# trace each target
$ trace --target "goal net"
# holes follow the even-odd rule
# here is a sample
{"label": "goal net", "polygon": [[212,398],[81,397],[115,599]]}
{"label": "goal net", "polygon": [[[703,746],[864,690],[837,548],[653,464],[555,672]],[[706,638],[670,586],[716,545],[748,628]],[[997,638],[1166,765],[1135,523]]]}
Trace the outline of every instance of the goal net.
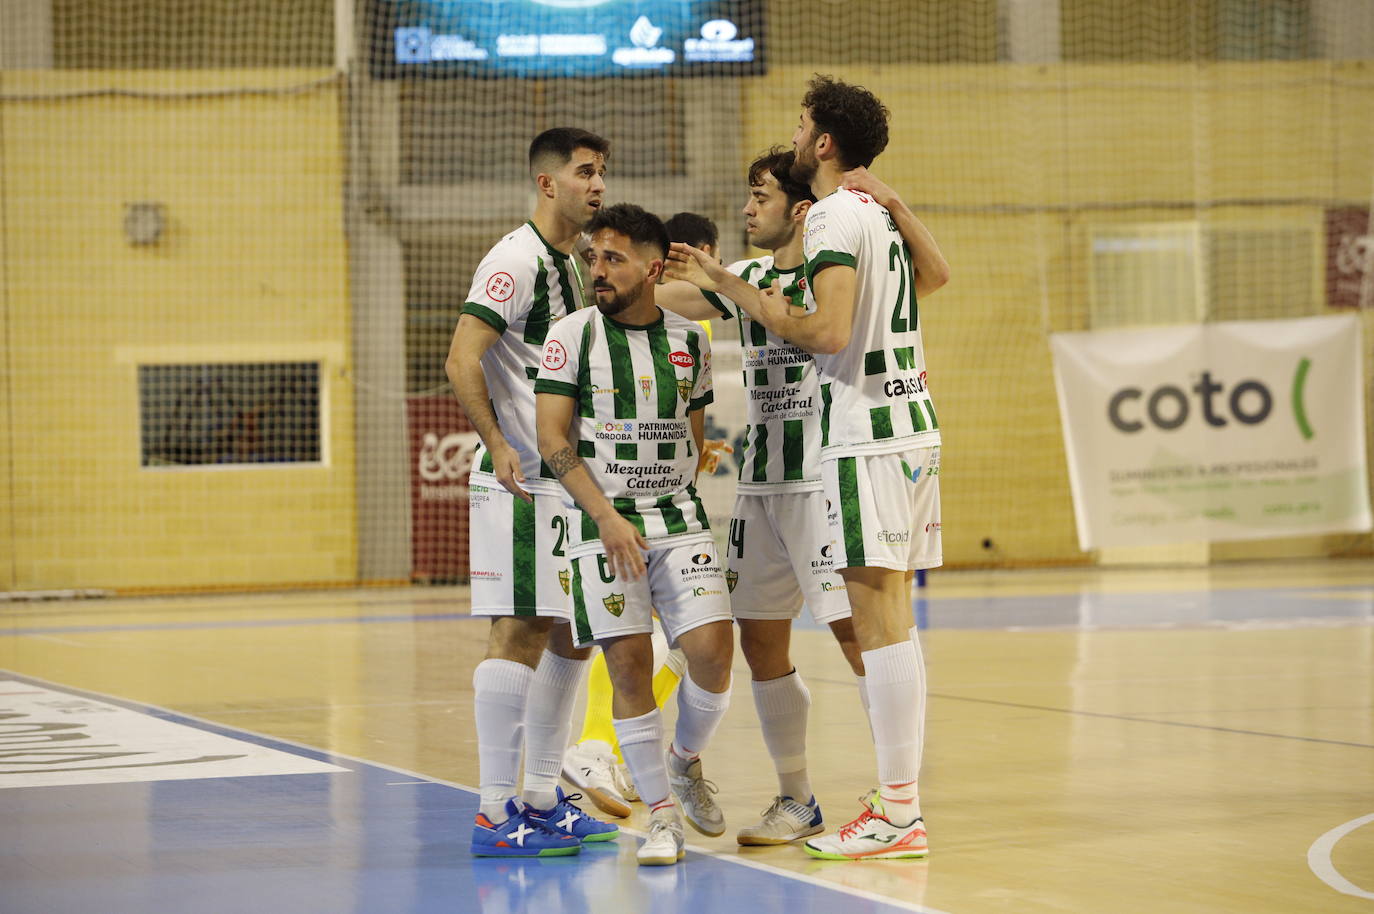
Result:
{"label": "goal net", "polygon": [[[743,228],[747,163],[768,146],[790,142],[808,79],[821,72],[871,88],[891,111],[891,144],[873,167],[931,228],[952,268],[951,284],[919,304],[931,384],[943,433],[946,565],[1017,567],[1095,562],[1078,548],[1047,338],[1059,330],[1358,312],[1365,326],[1365,377],[1370,377],[1374,278],[1369,210],[1374,188],[1374,6],[1359,0],[531,0],[320,0],[211,3],[177,0],[10,0],[0,10],[0,592],[64,589],[161,590],[465,579],[468,536],[465,482],[476,437],[456,406],[443,363],[476,264],[495,242],[530,216],[534,200],[524,161],[529,139],[549,126],[578,125],[611,139],[607,200],[713,219],[726,262],[751,254]],[[709,434],[735,442],[745,424],[734,326],[714,328],[717,397]],[[1214,545],[1211,558],[1371,554],[1367,534]],[[734,493],[729,460],[700,486],[721,537]]]}

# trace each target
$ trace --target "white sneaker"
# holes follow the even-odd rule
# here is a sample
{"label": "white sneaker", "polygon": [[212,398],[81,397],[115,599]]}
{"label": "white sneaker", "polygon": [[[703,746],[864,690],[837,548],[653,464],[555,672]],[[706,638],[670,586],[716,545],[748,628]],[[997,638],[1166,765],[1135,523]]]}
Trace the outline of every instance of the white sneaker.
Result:
{"label": "white sneaker", "polygon": [[677,800],[687,821],[699,832],[713,838],[724,833],[725,825],[723,815],[712,797],[718,790],[715,784],[702,778],[701,759],[694,759],[684,770],[678,771],[681,760],[676,757],[670,747],[665,753],[665,764],[672,793]]}
{"label": "white sneaker", "polygon": [[921,858],[928,855],[927,835],[921,818],[906,826],[895,825],[887,817],[877,790],[860,799],[865,808],[859,817],[842,828],[835,834],[809,840],[803,845],[806,852],[814,857],[833,860],[853,860],[911,858]]}
{"label": "white sneaker", "polygon": [[741,828],[737,834],[738,844],[746,846],[767,846],[784,844],[797,839],[817,834],[824,830],[820,808],[812,797],[810,804],[804,804],[790,797],[776,796],[769,808],[763,812],[760,824]]}
{"label": "white sneaker", "polygon": [[641,799],[635,786],[627,764],[621,763],[613,766],[613,779],[617,790],[624,799],[630,802],[637,802]]}
{"label": "white sneaker", "polygon": [[587,740],[568,747],[564,755],[562,771],[564,777],[579,789],[601,810],[611,816],[623,818],[630,815],[631,809],[618,787],[615,778],[616,758],[609,744],[600,740]]}
{"label": "white sneaker", "polygon": [[652,811],[647,838],[635,853],[640,866],[655,866],[672,865],[683,859],[685,852],[684,830],[682,820],[675,807],[668,806]]}

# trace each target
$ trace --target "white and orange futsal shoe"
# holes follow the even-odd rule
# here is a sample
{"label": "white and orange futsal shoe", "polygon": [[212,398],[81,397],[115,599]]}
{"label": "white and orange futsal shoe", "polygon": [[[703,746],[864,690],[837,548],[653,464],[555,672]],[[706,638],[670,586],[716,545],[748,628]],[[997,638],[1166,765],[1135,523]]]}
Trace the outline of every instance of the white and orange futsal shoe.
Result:
{"label": "white and orange futsal shoe", "polygon": [[831,860],[859,860],[924,858],[929,852],[923,819],[918,817],[910,825],[897,825],[888,819],[878,789],[860,799],[866,809],[858,818],[839,829],[838,833],[808,840],[804,846],[807,853],[814,857]]}

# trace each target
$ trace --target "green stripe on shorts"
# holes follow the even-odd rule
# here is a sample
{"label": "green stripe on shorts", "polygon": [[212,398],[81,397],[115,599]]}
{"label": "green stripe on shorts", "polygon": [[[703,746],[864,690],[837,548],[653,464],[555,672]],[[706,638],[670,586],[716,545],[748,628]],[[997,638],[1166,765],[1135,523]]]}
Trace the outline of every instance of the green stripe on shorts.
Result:
{"label": "green stripe on shorts", "polygon": [[592,640],[592,634],[587,615],[579,563],[581,559],[573,559],[572,564],[571,595],[573,599],[573,620],[579,644],[586,644]]}
{"label": "green stripe on shorts", "polygon": [[864,538],[857,475],[856,458],[852,457],[839,458],[837,469],[839,486],[841,519],[845,544],[847,567],[856,567],[865,565]]}
{"label": "green stripe on shorts", "polygon": [[512,559],[513,609],[516,616],[536,616],[536,571],[537,561],[536,538],[536,517],[535,504],[512,496],[513,506]]}

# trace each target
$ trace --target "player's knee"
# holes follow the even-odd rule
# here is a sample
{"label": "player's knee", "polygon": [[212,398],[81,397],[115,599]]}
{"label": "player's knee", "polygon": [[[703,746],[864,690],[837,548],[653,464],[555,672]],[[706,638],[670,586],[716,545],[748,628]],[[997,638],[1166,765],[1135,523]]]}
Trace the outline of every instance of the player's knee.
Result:
{"label": "player's knee", "polygon": [[552,620],[538,617],[498,617],[493,620],[489,636],[487,658],[511,660],[534,668],[537,664],[548,639],[548,631]]}
{"label": "player's knee", "polygon": [[793,669],[786,640],[773,637],[755,627],[745,625],[741,625],[740,634],[740,648],[750,669],[752,678],[757,681],[771,680],[787,674]]}
{"label": "player's knee", "polygon": [[717,622],[699,628],[685,634],[678,640],[686,655],[689,674],[695,683],[711,691],[721,691],[729,684],[731,667],[733,659],[733,630],[729,622]]}

